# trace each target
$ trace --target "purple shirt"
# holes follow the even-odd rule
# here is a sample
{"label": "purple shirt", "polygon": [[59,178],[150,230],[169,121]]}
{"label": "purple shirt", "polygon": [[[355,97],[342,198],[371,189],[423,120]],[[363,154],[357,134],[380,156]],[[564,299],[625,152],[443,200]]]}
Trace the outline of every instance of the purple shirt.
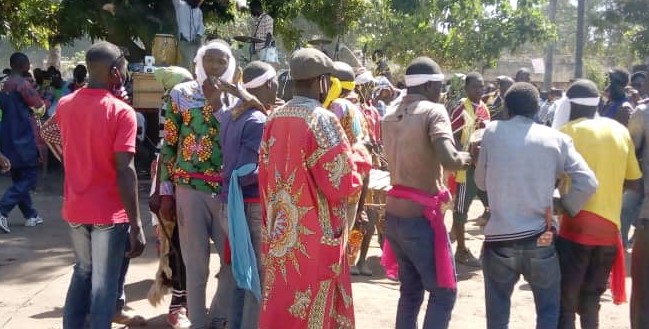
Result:
{"label": "purple shirt", "polygon": [[[221,199],[227,202],[230,179],[233,171],[242,166],[249,163],[258,163],[259,149],[266,120],[266,115],[259,111],[254,109],[250,109],[240,115],[236,120],[232,120],[232,111],[225,111],[218,117],[221,123],[220,134],[221,149],[223,158],[223,168],[221,173],[223,180],[223,184],[221,192]],[[255,171],[248,175],[239,178],[239,183],[241,187],[244,198],[255,198],[259,197],[258,181],[258,167]]]}

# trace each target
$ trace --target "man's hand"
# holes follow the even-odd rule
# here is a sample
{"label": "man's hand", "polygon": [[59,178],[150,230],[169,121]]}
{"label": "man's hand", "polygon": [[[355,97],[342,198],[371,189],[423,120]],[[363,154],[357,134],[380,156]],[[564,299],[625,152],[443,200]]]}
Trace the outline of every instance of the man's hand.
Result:
{"label": "man's hand", "polygon": [[472,164],[472,158],[469,152],[458,152],[457,157],[458,160],[461,165],[462,169],[468,169]]}
{"label": "man's hand", "polygon": [[9,159],[5,156],[1,154],[0,155],[0,171],[3,173],[9,172],[11,168],[11,164]]}
{"label": "man's hand", "polygon": [[173,196],[164,195],[161,196],[160,207],[159,211],[161,218],[161,220],[174,221],[176,217],[175,201]]}
{"label": "man's hand", "polygon": [[155,193],[149,197],[149,210],[155,214],[159,214],[161,207],[161,197],[159,193]]}
{"label": "man's hand", "polygon": [[202,89],[205,97],[215,110],[220,109],[222,105],[221,99],[222,91],[215,86],[209,78],[203,83]]}
{"label": "man's hand", "polygon": [[[146,240],[143,229],[142,229],[141,225],[131,225],[129,235],[130,249],[127,251],[126,256],[128,258],[136,258],[142,254],[146,245]],[[140,219],[136,222],[140,223]]]}

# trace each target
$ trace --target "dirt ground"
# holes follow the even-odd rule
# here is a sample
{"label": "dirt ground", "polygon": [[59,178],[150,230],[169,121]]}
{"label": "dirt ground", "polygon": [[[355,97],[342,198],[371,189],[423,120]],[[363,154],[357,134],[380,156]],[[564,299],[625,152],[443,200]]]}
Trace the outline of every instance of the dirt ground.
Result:
{"label": "dirt ground", "polygon": [[[35,228],[24,228],[19,211],[15,210],[10,216],[11,234],[0,235],[0,328],[11,329],[52,329],[61,328],[62,309],[72,270],[73,259],[67,225],[60,217],[61,193],[61,178],[51,174],[33,197],[37,207],[46,223]],[[370,263],[375,273],[374,277],[354,277],[353,291],[357,328],[393,328],[399,294],[399,283],[386,279],[378,263],[380,252],[376,239],[372,244],[370,252]],[[157,268],[157,261],[152,234],[149,226],[148,231],[149,244],[144,255],[132,262],[127,279],[126,293],[129,307],[149,320],[148,329],[167,328],[165,321],[166,305],[154,307],[147,302],[146,296]],[[459,296],[453,312],[451,328],[458,329],[486,328],[482,270],[459,267]],[[510,329],[526,329],[535,327],[535,312],[532,294],[528,286],[522,280],[513,293]],[[603,298],[601,312],[601,328],[612,329],[629,329],[629,305],[614,306],[608,291]],[[474,255],[478,256],[483,239],[482,230],[471,221],[467,225],[467,242]],[[477,218],[482,212],[482,206],[477,200],[472,206],[469,218]],[[211,260],[213,274],[218,270],[218,260],[215,255]],[[10,182],[4,176],[0,181],[0,191],[4,190]],[[213,278],[207,288],[210,293],[215,292],[216,283]],[[146,196],[148,189],[144,181],[141,187],[142,195]],[[630,279],[627,279],[627,288],[630,288]],[[447,213],[447,225],[451,218]],[[423,319],[423,307],[419,322]]]}

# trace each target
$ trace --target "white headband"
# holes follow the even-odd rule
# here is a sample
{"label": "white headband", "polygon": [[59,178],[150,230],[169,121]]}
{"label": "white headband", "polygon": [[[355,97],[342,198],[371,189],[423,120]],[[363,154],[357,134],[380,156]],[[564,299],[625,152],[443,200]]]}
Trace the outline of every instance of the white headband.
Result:
{"label": "white headband", "polygon": [[557,101],[557,106],[554,115],[552,124],[552,128],[559,129],[570,121],[571,111],[571,104],[575,104],[593,107],[599,105],[600,101],[600,97],[580,98],[574,98],[570,99],[565,94],[562,98]]}
{"label": "white headband", "polygon": [[414,74],[412,75],[406,75],[404,78],[406,87],[412,87],[421,85],[430,81],[436,82],[440,82],[444,81],[444,74]]}
{"label": "white headband", "polygon": [[355,79],[355,83],[358,85],[366,84],[374,81],[374,78],[370,71],[366,71],[356,77]]}
{"label": "white headband", "polygon": [[243,84],[244,88],[248,89],[252,89],[257,88],[261,86],[270,80],[276,77],[277,75],[275,69],[271,67],[265,73],[260,76],[255,78],[252,80],[248,82]]}
{"label": "white headband", "polygon": [[219,50],[223,52],[229,57],[228,66],[225,72],[221,76],[220,78],[229,82],[233,82],[232,80],[234,76],[236,65],[236,61],[232,54],[231,50],[225,42],[216,40],[217,41],[212,41],[203,46],[198,50],[194,60],[195,66],[195,72],[197,79],[201,87],[208,78],[207,74],[203,66],[203,58],[208,50],[212,50],[214,49]]}
{"label": "white headband", "polygon": [[600,98],[598,97],[591,97],[589,98],[571,98],[569,99],[570,103],[587,106],[598,106],[600,103]]}

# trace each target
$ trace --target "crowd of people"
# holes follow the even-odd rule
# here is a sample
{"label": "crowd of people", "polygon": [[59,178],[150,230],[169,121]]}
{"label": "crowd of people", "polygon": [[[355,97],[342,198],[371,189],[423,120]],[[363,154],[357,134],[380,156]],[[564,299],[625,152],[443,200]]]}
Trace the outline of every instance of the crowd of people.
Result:
{"label": "crowd of people", "polygon": [[[185,40],[194,71],[175,66],[156,69],[155,77],[166,91],[161,109],[159,155],[151,167],[152,187],[149,201],[160,261],[148,299],[157,306],[168,292],[172,295],[167,319],[172,328],[351,328],[355,327],[351,275],[373,275],[366,262],[367,250],[379,220],[364,211],[371,169],[389,171],[392,186],[386,197],[382,263],[401,285],[395,328],[415,328],[425,292],[430,293],[422,328],[448,328],[458,293],[456,265],[483,268],[487,328],[508,328],[511,293],[521,274],[530,285],[537,311],[536,328],[575,328],[578,317],[582,328],[599,328],[600,296],[610,287],[615,304],[626,303],[625,251],[632,246],[631,329],[649,329],[649,207],[643,195],[649,181],[641,172],[649,168],[649,86],[647,73],[612,69],[603,92],[590,80],[575,80],[567,90],[552,89],[542,94],[531,82],[531,71],[521,68],[513,78],[500,75],[492,86],[477,72],[446,77],[437,62],[425,56],[413,60],[406,69],[401,88],[396,88],[386,64],[374,71],[335,61],[316,48],[295,50],[289,61],[292,96],[287,100],[278,99],[278,76],[273,65],[257,60],[240,69],[229,45],[219,39],[200,45],[200,29],[189,30]],[[30,71],[30,60],[21,52],[10,56],[11,69],[0,94],[0,166],[11,173],[13,183],[0,200],[0,229],[8,234],[7,214],[18,204],[29,227],[44,223],[29,198],[46,148],[63,163],[65,174],[62,218],[69,223],[75,264],[64,307],[63,328],[110,328],[112,322],[133,326],[146,324],[145,319],[125,312],[124,282],[130,259],[140,256],[146,246],[134,164],[139,121],[126,96],[127,62],[118,46],[99,41],[86,52],[86,66],[76,66],[73,81],[65,85],[56,69]],[[479,221],[484,227],[485,241],[479,258],[470,253],[464,237],[469,207],[476,196],[486,208]],[[211,244],[219,254],[218,290],[206,308]],[[449,235],[444,223],[444,204],[452,203],[453,222]],[[351,252],[352,232],[361,232],[360,255]],[[385,56],[379,51],[374,59],[385,64]],[[264,12],[254,9],[259,21]]]}

